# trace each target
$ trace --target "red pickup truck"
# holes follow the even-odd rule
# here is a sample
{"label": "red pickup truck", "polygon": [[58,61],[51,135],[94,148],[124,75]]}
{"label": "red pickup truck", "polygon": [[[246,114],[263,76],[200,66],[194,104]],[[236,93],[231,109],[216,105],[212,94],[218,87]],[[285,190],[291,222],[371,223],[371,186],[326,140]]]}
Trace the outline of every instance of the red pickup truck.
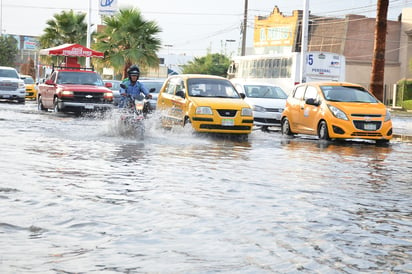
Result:
{"label": "red pickup truck", "polygon": [[110,89],[111,83],[104,83],[99,74],[91,69],[76,67],[55,67],[49,78],[43,83],[38,86],[37,103],[38,109],[44,111],[52,109],[56,112],[73,112],[79,114],[87,111],[108,110],[113,107],[113,95]]}

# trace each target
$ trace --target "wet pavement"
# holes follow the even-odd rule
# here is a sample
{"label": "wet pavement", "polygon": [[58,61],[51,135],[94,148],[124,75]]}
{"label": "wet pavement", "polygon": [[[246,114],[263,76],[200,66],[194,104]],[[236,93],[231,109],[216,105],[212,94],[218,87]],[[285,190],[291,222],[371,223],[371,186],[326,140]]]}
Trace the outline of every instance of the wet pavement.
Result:
{"label": "wet pavement", "polygon": [[[323,142],[311,137],[285,138],[278,132],[253,131],[248,141],[241,142],[220,138],[204,138],[193,135],[189,130],[164,131],[157,126],[156,119],[147,122],[144,140],[120,137],[114,129],[111,118],[77,117],[49,112],[40,114],[33,103],[24,105],[0,104],[0,244],[0,273],[259,273],[411,273],[412,265],[412,199],[412,143],[394,139],[386,147],[364,142]],[[411,120],[409,116],[394,114],[394,134],[409,134]]]}

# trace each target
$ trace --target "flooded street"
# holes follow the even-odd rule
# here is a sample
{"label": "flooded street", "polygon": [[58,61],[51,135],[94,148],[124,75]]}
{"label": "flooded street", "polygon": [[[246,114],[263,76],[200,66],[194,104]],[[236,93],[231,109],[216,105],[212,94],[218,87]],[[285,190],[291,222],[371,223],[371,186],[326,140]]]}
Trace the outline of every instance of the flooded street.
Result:
{"label": "flooded street", "polygon": [[[412,273],[412,143],[393,140],[388,147],[361,142],[321,142],[312,138],[287,138],[276,132],[266,133],[255,130],[245,142],[194,135],[186,129],[169,132],[159,129],[155,121],[148,121],[144,141],[118,136],[110,118],[77,117],[50,112],[42,114],[31,101],[23,105],[0,103],[0,244],[0,273],[297,273]],[[401,119],[399,123],[410,123]]]}

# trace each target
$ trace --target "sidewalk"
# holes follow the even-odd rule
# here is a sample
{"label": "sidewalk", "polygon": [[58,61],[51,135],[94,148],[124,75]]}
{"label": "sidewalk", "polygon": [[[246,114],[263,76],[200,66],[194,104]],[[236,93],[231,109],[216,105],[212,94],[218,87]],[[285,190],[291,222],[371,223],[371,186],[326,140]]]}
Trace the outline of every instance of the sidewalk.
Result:
{"label": "sidewalk", "polygon": [[412,141],[412,112],[402,111],[396,110],[392,110],[391,112],[393,128],[393,138],[398,139],[405,141]]}

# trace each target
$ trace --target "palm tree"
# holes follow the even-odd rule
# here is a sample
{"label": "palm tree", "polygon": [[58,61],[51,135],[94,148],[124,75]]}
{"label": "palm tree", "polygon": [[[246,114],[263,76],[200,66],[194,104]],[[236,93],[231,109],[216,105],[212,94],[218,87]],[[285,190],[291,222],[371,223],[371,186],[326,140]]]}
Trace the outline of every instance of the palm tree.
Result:
{"label": "palm tree", "polygon": [[64,11],[59,14],[55,14],[53,19],[48,20],[46,23],[48,26],[44,30],[44,34],[40,37],[39,41],[42,48],[47,48],[56,46],[67,43],[72,43],[85,44],[87,37],[87,24],[84,22],[86,15],[85,13],[74,13],[72,9],[69,11]]}
{"label": "palm tree", "polygon": [[113,67],[118,72],[122,71],[123,77],[127,76],[127,70],[134,62],[144,68],[158,66],[159,60],[156,53],[161,46],[161,42],[157,35],[161,30],[154,21],[146,21],[139,10],[133,8],[131,9],[120,9],[119,13],[111,17],[106,17],[102,20],[105,25],[104,29],[96,35],[96,42],[93,48],[105,53],[105,57],[103,61],[106,65]]}

